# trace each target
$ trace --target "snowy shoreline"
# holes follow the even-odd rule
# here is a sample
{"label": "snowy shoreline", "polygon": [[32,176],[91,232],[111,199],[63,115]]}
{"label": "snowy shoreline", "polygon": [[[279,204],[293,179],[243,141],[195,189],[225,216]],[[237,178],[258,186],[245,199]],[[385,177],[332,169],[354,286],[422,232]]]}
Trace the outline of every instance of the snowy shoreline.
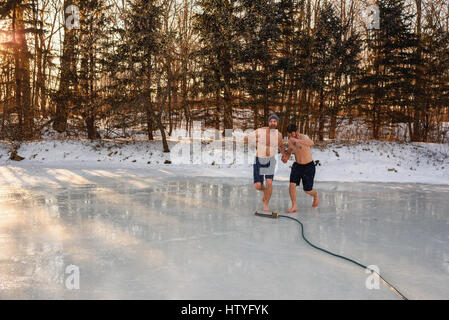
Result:
{"label": "snowy shoreline", "polygon": [[[172,159],[169,153],[163,153],[161,141],[131,141],[127,142],[74,140],[46,140],[23,143],[18,150],[18,155],[25,159],[21,161],[9,161],[9,146],[5,143],[0,142],[0,180],[3,185],[37,185],[51,182],[50,173],[56,170],[68,170],[81,177],[89,172],[102,171],[113,171],[125,175],[145,177],[158,176],[189,176],[242,178],[252,182],[252,166],[249,160],[244,164],[208,164],[193,164],[187,163],[181,164],[167,163]],[[335,141],[316,145],[312,150],[314,160],[319,161],[315,181],[320,182],[366,182],[409,183],[449,185],[449,145],[429,143],[403,143],[376,141],[353,142],[345,141]],[[278,160],[275,181],[288,181],[293,157],[286,165]],[[203,154],[217,152],[215,144],[202,141]],[[171,138],[169,145],[172,151],[179,141]],[[242,155],[238,149],[234,154],[234,158]],[[77,184],[77,181],[72,179],[72,183]]]}

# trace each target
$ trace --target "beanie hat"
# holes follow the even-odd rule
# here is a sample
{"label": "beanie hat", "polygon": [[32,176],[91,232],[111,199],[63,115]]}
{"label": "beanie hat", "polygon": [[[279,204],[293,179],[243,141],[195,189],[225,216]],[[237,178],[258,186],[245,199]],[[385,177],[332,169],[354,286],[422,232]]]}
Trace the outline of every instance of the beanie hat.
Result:
{"label": "beanie hat", "polygon": [[271,114],[268,119],[268,123],[271,119],[275,119],[279,124],[279,119],[277,115],[275,114]]}

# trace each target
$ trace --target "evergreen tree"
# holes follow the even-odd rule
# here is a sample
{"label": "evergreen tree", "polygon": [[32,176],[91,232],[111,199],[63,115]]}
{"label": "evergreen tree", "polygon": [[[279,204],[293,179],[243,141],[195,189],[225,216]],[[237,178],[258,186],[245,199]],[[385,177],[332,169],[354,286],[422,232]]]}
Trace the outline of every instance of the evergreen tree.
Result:
{"label": "evergreen tree", "polygon": [[111,77],[113,85],[121,94],[115,96],[115,100],[122,104],[135,106],[137,111],[144,111],[147,128],[147,133],[149,140],[154,140],[153,131],[157,128],[161,131],[164,152],[169,152],[165,131],[162,121],[163,110],[162,106],[165,105],[168,96],[169,84],[162,94],[160,85],[163,72],[160,62],[161,56],[166,52],[164,38],[161,32],[161,17],[162,7],[156,0],[131,0],[125,14],[125,23],[123,27],[118,27],[116,31],[120,41],[116,47],[116,51],[108,58],[109,62],[105,67]]}
{"label": "evergreen tree", "polygon": [[[244,40],[240,55],[240,61],[244,64],[242,75],[245,86],[251,98],[250,106],[251,104],[254,111],[255,127],[266,124],[267,119],[270,113],[270,107],[277,107],[279,95],[280,73],[280,69],[286,61],[279,62],[279,53],[281,37],[282,8],[283,3],[279,2],[263,0],[245,0],[241,2],[244,14],[241,20],[243,29]],[[262,115],[259,115],[258,109],[262,109]]]}
{"label": "evergreen tree", "polygon": [[102,90],[100,81],[99,62],[103,54],[102,45],[106,38],[105,34],[107,29],[107,12],[108,8],[104,0],[80,0],[80,10],[81,14],[80,27],[80,41],[79,45],[80,61],[80,68],[78,74],[78,79],[80,87],[78,94],[79,96],[77,110],[84,120],[87,133],[89,139],[94,139],[101,138],[96,127],[97,113],[102,104],[102,100],[99,93]]}
{"label": "evergreen tree", "polygon": [[416,59],[414,61],[414,54],[417,43],[416,38],[411,29],[411,23],[412,15],[405,15],[405,5],[404,0],[378,0],[380,12],[380,29],[371,31],[367,44],[371,59],[364,69],[363,75],[359,82],[358,92],[361,112],[367,116],[372,132],[372,138],[377,139],[381,138],[381,130],[383,126],[404,121],[405,110],[413,104],[412,98]]}
{"label": "evergreen tree", "polygon": [[199,53],[203,58],[202,68],[203,86],[203,93],[208,94],[214,92],[216,97],[217,107],[223,104],[223,111],[217,114],[223,114],[223,123],[224,129],[233,129],[233,90],[237,87],[235,67],[239,44],[238,43],[238,21],[237,14],[241,10],[237,0],[199,0],[198,3],[200,11],[196,16],[196,29],[200,36],[200,40],[203,46]]}
{"label": "evergreen tree", "polygon": [[[325,126],[330,118],[332,126],[331,138],[335,136],[336,118],[343,106],[348,107],[355,102],[349,97],[345,97],[342,93],[346,91],[342,78],[347,77],[352,77],[359,72],[358,70],[360,47],[359,35],[355,33],[349,34],[349,25],[342,22],[340,18],[336,15],[334,7],[328,3],[321,8],[316,21],[315,27],[312,31],[311,35],[303,34],[300,42],[305,48],[298,50],[298,58],[299,62],[298,67],[300,75],[300,85],[301,89],[306,90],[315,97],[317,106],[314,114],[317,124],[318,140],[322,141],[324,137]],[[307,112],[304,116],[308,117]]]}
{"label": "evergreen tree", "polygon": [[449,33],[442,28],[435,25],[427,25],[425,31],[420,39],[420,44],[422,51],[419,61],[421,67],[416,70],[421,72],[419,82],[417,80],[413,89],[414,89],[415,104],[412,105],[413,115],[413,119],[409,123],[409,130],[412,141],[440,141],[444,134],[440,134],[431,140],[430,135],[432,131],[438,131],[443,120],[444,108],[449,106]]}
{"label": "evergreen tree", "polygon": [[297,87],[296,76],[296,64],[299,57],[295,54],[299,51],[295,50],[295,45],[298,40],[298,35],[302,22],[300,19],[300,8],[304,5],[304,0],[286,0],[278,3],[279,20],[280,28],[280,34],[277,64],[277,68],[280,72],[279,97],[280,95],[279,106],[279,112],[280,120],[279,129],[285,136],[288,123],[290,123],[291,116],[296,106]]}

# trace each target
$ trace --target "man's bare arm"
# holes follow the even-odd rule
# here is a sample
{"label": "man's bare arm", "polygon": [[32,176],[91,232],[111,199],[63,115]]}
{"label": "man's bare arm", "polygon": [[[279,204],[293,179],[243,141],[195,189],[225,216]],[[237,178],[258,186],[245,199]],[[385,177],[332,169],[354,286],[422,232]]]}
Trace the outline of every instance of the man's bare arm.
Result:
{"label": "man's bare arm", "polygon": [[289,138],[288,147],[286,151],[285,150],[285,155],[287,158],[288,159],[290,158],[293,151],[293,144],[290,140]]}
{"label": "man's bare arm", "polygon": [[306,146],[310,147],[314,146],[314,143],[307,135],[299,134],[299,138],[290,138],[293,143],[296,144],[302,144]]}
{"label": "man's bare arm", "polygon": [[306,135],[301,134],[300,136],[300,140],[299,144],[300,143],[309,147],[310,147],[314,146],[314,142]]}
{"label": "man's bare arm", "polygon": [[280,132],[278,135],[278,146],[279,150],[283,157],[284,156],[286,155],[282,135]]}

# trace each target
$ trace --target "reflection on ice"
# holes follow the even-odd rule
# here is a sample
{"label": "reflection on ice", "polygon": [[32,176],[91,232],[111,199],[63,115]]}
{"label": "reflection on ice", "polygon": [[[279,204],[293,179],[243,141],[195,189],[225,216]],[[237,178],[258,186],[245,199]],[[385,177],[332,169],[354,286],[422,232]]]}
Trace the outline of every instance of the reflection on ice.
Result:
{"label": "reflection on ice", "polygon": [[[65,172],[54,173],[62,180],[77,179],[77,187],[16,188],[0,187],[0,298],[38,299],[45,298],[77,299],[81,298],[216,299],[297,299],[304,298],[381,299],[397,299],[395,295],[383,286],[380,290],[368,290],[365,286],[366,275],[363,270],[310,248],[300,239],[297,225],[288,221],[263,219],[252,216],[254,211],[261,206],[260,196],[246,180],[218,178],[187,178],[141,179],[137,176],[122,178],[118,175],[99,172],[100,181],[91,170],[89,177]],[[367,264],[377,265],[382,275],[410,298],[449,298],[449,227],[447,187],[441,186],[377,184],[367,183],[318,183],[317,187],[321,196],[319,209],[312,209],[309,197],[298,193],[300,212],[294,215],[304,223],[307,237],[315,244]],[[271,203],[272,209],[285,211],[289,206],[288,185],[284,182],[276,182]],[[80,290],[66,289],[67,269],[71,264],[80,268]]]}

